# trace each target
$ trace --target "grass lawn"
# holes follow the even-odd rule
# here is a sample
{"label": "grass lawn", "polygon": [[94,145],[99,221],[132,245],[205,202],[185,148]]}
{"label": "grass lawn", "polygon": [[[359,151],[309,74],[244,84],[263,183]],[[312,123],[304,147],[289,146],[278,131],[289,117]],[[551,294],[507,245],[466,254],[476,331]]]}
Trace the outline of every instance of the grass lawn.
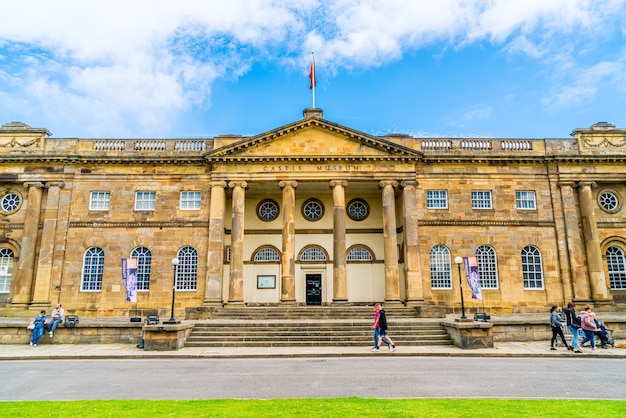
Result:
{"label": "grass lawn", "polygon": [[0,417],[114,417],[118,418],[131,417],[311,417],[363,417],[367,416],[394,417],[465,417],[478,416],[482,418],[493,417],[551,417],[626,416],[626,401],[539,400],[448,399],[417,399],[401,400],[350,398],[332,399],[219,400],[166,401],[137,400],[105,401],[38,401],[4,402],[0,403]]}

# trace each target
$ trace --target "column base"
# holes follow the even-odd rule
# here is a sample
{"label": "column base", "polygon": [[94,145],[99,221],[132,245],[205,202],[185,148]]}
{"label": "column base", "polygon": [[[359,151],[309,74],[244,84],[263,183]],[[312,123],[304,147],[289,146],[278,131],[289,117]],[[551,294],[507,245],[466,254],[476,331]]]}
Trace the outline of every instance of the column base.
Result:
{"label": "column base", "polygon": [[349,303],[347,299],[334,299],[332,303],[333,306],[345,306],[349,305]]}
{"label": "column base", "polygon": [[52,305],[50,301],[32,301],[29,307],[32,309],[43,309],[50,308]]}
{"label": "column base", "polygon": [[236,299],[232,300],[229,300],[225,305],[225,307],[241,307],[245,306],[245,305],[242,299]]}
{"label": "column base", "polygon": [[417,299],[408,299],[405,301],[405,305],[408,307],[423,306],[425,306],[425,301],[423,298],[419,298]]}
{"label": "column base", "polygon": [[595,305],[606,305],[613,304],[613,302],[612,298],[608,297],[603,297],[595,298],[594,296],[592,303]]}
{"label": "column base", "polygon": [[9,302],[6,306],[12,309],[19,309],[28,310],[30,307],[30,303],[26,302]]}
{"label": "column base", "polygon": [[280,301],[280,305],[294,306],[298,304],[297,303],[295,299],[283,299]]}
{"label": "column base", "polygon": [[213,307],[223,307],[224,304],[223,303],[221,299],[205,299],[203,302],[202,306]]}
{"label": "column base", "polygon": [[396,306],[396,307],[400,306],[404,306],[403,302],[401,300],[397,299],[385,299],[384,304],[386,306]]}

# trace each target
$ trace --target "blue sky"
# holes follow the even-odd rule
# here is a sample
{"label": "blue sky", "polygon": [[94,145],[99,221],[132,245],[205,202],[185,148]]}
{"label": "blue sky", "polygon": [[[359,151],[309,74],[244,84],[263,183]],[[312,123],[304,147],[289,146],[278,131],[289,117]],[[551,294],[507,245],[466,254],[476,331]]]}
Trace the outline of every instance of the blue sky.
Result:
{"label": "blue sky", "polygon": [[316,105],[324,110],[324,119],[375,135],[401,133],[419,137],[569,137],[571,131],[603,120],[626,129],[626,0],[501,0],[479,1],[380,0],[354,1],[283,0],[175,1],[145,0],[121,1],[23,1],[4,4],[0,16],[0,124],[17,121],[39,128],[48,128],[55,137],[113,138],[122,137],[210,137],[221,134],[254,135],[302,118],[302,110],[313,104],[307,76],[313,50],[317,68]]}

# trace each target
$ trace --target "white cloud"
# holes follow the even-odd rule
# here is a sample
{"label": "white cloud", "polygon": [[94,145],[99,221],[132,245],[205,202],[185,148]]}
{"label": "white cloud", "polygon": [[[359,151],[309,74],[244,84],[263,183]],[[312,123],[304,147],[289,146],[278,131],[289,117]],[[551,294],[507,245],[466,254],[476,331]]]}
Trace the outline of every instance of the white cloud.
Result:
{"label": "white cloud", "polygon": [[559,86],[542,99],[542,105],[553,110],[565,109],[581,105],[590,97],[594,95],[603,86],[609,85],[611,88],[624,90],[624,84],[626,81],[626,61],[621,60],[614,62],[601,62],[588,68],[578,69],[573,71],[574,76],[572,81]]}
{"label": "white cloud", "polygon": [[[563,44],[577,41],[582,36],[593,38],[624,16],[624,0],[493,0],[489,1],[425,0],[273,0],[213,2],[186,0],[67,1],[25,1],[4,3],[0,17],[0,98],[0,114],[29,116],[38,115],[46,121],[59,121],[71,131],[75,126],[95,136],[132,133],[146,135],[163,134],[180,113],[192,108],[209,106],[213,81],[225,77],[235,78],[246,73],[256,60],[271,60],[303,69],[311,51],[315,51],[317,60],[331,72],[341,68],[371,68],[398,60],[409,51],[437,44],[440,49],[455,48],[485,42],[501,46],[503,51],[549,60],[562,51],[575,49]],[[585,75],[581,74],[580,80],[554,94],[550,102],[567,102],[565,98],[583,90]],[[615,66],[608,73],[623,71],[623,67]],[[583,94],[593,94],[593,87],[587,87]],[[606,79],[619,77],[614,74],[601,76]],[[570,54],[562,58],[563,63],[572,59]],[[573,38],[566,43],[564,36]]]}

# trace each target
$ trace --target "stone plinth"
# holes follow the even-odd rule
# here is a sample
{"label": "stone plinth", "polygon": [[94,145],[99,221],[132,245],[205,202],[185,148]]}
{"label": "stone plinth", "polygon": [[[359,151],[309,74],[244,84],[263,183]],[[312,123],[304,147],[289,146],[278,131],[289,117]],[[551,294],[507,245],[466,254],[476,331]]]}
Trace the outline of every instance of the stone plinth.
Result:
{"label": "stone plinth", "polygon": [[165,324],[145,325],[143,326],[144,338],[144,350],[161,351],[172,351],[183,347],[186,338],[195,324],[184,322],[177,324]]}
{"label": "stone plinth", "polygon": [[477,322],[469,320],[470,321],[443,321],[442,324],[452,339],[455,345],[464,349],[493,348],[493,335],[492,330],[493,324],[486,322]]}

